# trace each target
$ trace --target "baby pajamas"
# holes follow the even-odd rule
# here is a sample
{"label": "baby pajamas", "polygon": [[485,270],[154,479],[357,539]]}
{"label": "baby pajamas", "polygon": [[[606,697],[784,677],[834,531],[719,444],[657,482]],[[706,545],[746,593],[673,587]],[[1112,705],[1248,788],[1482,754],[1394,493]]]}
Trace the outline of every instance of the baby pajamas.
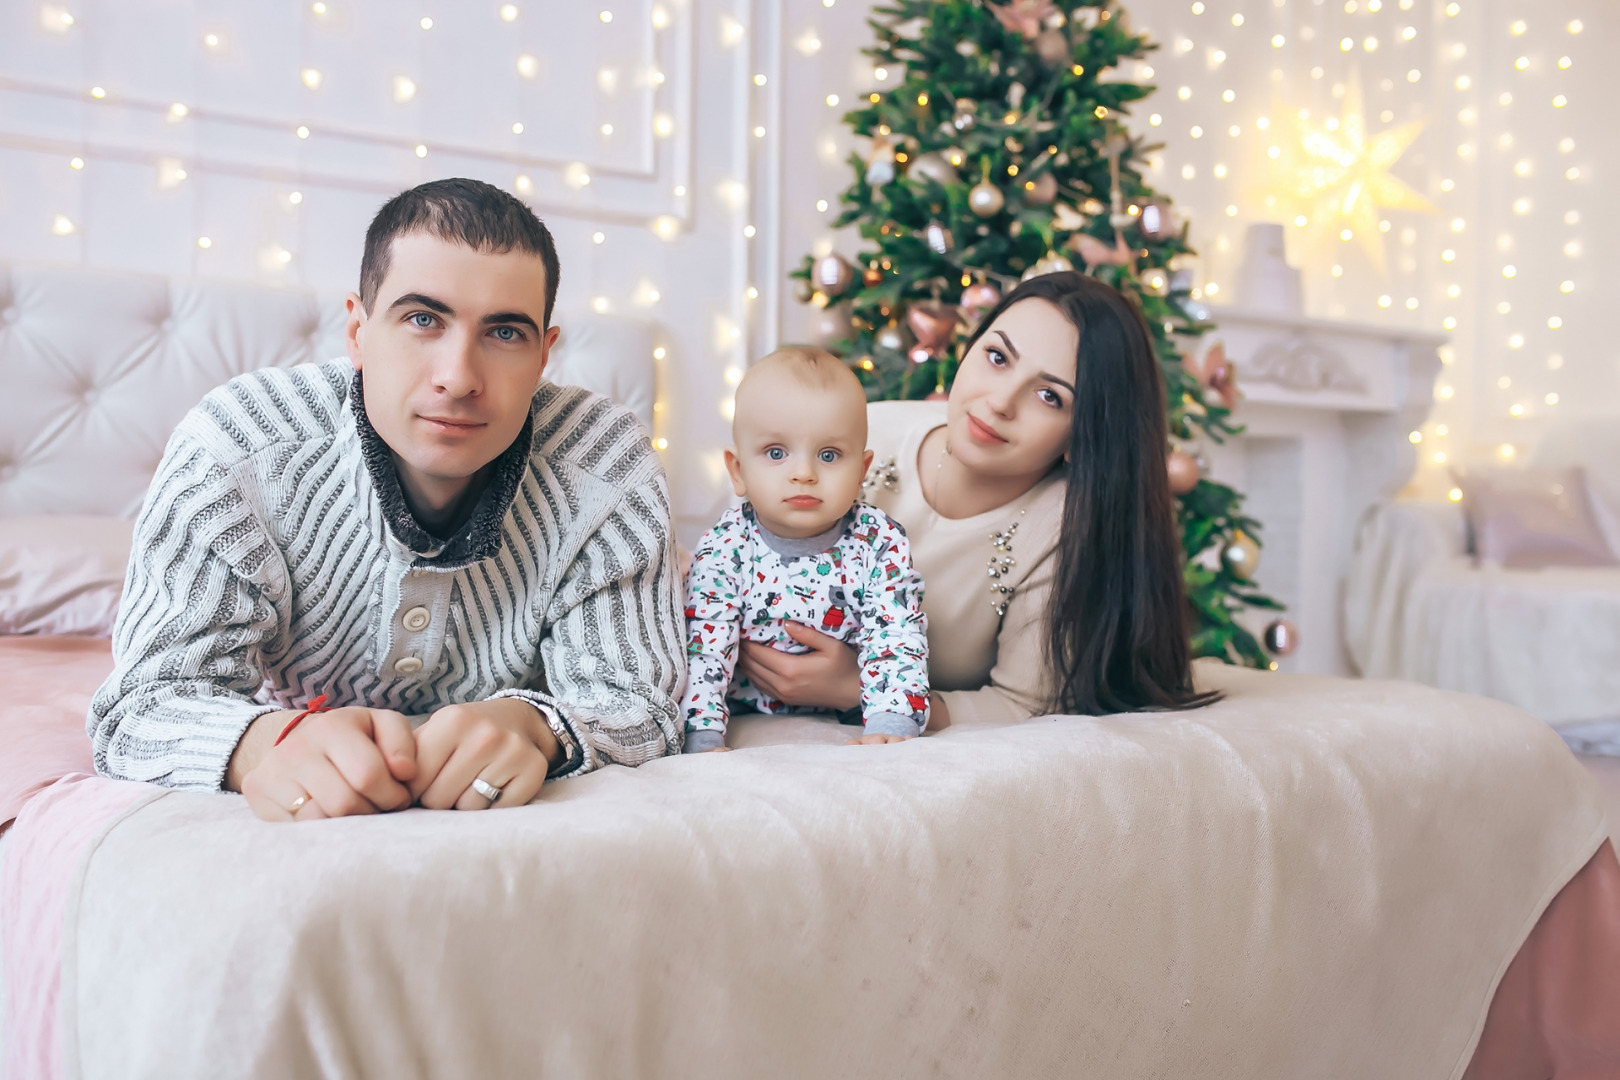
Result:
{"label": "baby pajamas", "polygon": [[784,622],[794,620],[856,647],[861,665],[861,710],[866,733],[913,736],[925,729],[929,712],[926,623],[922,608],[923,581],[911,565],[907,537],[899,524],[872,506],[857,502],[837,526],[820,536],[802,539],[778,537],[761,525],[749,503],[728,510],[700,542],[691,562],[686,607],[689,673],[685,707],[686,751],[691,752],[721,747],[732,701],[752,711],[776,714],[825,710],[797,709],[769,697],[735,672],[739,640],[762,642],[789,654],[810,651],[787,634]]}

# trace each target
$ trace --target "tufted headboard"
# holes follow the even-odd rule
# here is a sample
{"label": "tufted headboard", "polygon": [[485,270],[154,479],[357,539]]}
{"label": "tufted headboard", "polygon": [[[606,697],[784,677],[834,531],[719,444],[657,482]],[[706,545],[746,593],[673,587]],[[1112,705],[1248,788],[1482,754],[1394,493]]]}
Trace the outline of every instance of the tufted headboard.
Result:
{"label": "tufted headboard", "polygon": [[[135,515],[174,425],[206,392],[237,374],[267,366],[287,366],[344,355],[342,294],[322,296],[308,289],[280,288],[0,261],[0,517],[33,514]],[[607,394],[634,410],[651,431],[658,387],[652,328],[644,323],[590,313],[558,313],[563,332],[547,377]]]}

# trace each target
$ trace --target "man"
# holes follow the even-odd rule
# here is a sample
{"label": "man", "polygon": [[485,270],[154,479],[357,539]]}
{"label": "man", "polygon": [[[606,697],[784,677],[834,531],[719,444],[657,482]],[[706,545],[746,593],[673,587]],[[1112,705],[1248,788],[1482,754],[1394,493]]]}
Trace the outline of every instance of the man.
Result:
{"label": "man", "polygon": [[[93,699],[89,720],[98,770],[110,776],[191,789],[241,791],[261,819],[287,821],[423,807],[468,809],[524,805],[552,777],[679,752],[684,648],[666,481],[659,459],[631,413],[594,394],[540,382],[557,330],[550,323],[559,274],[552,236],[523,203],[487,184],[456,178],[423,185],[388,201],[368,229],[358,291],[347,296],[347,360],[244,374],[209,394],[176,428],[136,525],[133,560],[114,638],[115,670]],[[333,709],[308,713],[324,694]]]}

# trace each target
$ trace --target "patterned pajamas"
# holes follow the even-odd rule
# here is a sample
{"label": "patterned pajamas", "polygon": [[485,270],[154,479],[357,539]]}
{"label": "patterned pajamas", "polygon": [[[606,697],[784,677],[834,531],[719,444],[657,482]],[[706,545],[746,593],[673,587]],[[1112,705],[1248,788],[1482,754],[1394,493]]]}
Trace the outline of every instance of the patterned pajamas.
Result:
{"label": "patterned pajamas", "polygon": [[799,554],[791,541],[769,535],[760,525],[749,503],[727,511],[701,541],[692,559],[687,596],[689,679],[684,705],[687,740],[695,749],[721,745],[732,702],[762,713],[806,712],[770,698],[735,672],[739,640],[762,642],[789,654],[810,651],[786,634],[785,622],[794,620],[856,647],[861,664],[861,711],[867,733],[917,735],[925,728],[929,712],[926,619],[921,610],[923,583],[911,565],[908,542],[902,527],[876,508],[858,502],[844,519],[842,532],[827,551]]}

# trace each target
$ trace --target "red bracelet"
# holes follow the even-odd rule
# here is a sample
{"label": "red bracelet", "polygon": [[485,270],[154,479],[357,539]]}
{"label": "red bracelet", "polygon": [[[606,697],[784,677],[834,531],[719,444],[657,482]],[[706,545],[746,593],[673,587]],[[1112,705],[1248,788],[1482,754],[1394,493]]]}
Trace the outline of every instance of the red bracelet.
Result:
{"label": "red bracelet", "polygon": [[287,723],[280,732],[274,741],[273,746],[279,746],[284,739],[307,717],[313,714],[330,710],[326,709],[327,694],[322,693],[309,702],[308,707]]}

